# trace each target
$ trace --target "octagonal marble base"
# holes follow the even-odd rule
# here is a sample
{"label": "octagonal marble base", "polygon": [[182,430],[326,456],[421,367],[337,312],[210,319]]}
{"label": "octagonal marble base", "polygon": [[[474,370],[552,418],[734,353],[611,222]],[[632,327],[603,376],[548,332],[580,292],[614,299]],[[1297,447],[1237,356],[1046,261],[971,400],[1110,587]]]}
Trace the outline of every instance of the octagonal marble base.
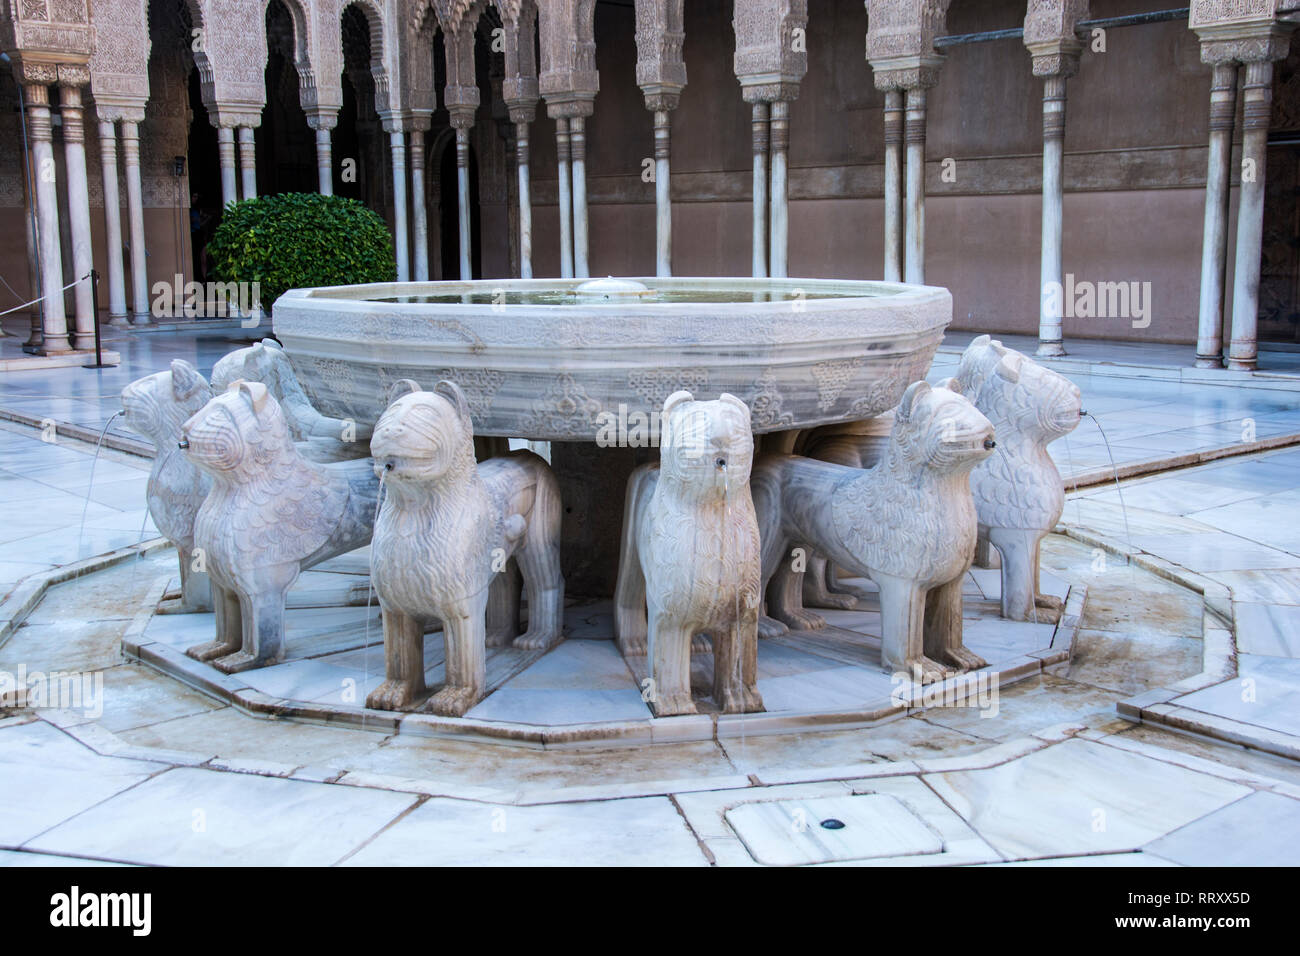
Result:
{"label": "octagonal marble base", "polygon": [[[990,662],[986,669],[923,688],[881,669],[878,606],[869,581],[849,581],[867,592],[853,611],[823,611],[829,626],[759,642],[758,685],[767,707],[766,713],[718,715],[710,702],[712,654],[695,654],[692,659],[692,686],[699,714],[655,719],[641,696],[642,658],[626,664],[613,642],[609,601],[574,601],[565,609],[565,641],[548,652],[488,648],[488,695],[462,718],[368,710],[365,696],[384,679],[382,631],[378,606],[368,605],[367,549],[331,560],[302,575],[288,599],[285,662],[231,676],[184,656],[185,648],[210,638],[214,627],[212,614],[157,614],[154,601],[142,610],[122,641],[126,655],[250,712],[380,731],[479,738],[532,746],[614,746],[844,728],[872,723],[935,706],[988,707],[993,690],[1067,660],[1087,592],[1043,573],[1042,589],[1067,600],[1060,624],[1008,622],[999,617],[998,571],[971,570],[964,586],[965,643]],[[432,694],[443,683],[444,649],[440,633],[432,632],[425,640],[426,680]],[[161,576],[152,589],[158,599],[175,581]]]}

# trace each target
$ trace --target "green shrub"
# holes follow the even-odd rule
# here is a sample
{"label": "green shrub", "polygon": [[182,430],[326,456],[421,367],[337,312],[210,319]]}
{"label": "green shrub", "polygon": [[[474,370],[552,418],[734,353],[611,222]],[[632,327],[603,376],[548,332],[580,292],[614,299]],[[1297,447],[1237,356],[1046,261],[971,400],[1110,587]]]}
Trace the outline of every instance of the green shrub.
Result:
{"label": "green shrub", "polygon": [[259,282],[262,308],[269,313],[275,300],[288,289],[396,280],[393,241],[382,219],[355,199],[309,193],[286,193],[228,204],[208,248],[217,282]]}

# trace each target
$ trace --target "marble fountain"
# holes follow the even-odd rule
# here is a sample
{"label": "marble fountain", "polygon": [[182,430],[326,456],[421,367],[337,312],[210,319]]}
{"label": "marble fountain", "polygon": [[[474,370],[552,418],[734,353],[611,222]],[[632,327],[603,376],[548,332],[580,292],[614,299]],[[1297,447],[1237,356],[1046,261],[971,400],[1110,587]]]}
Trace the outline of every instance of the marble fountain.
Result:
{"label": "marble fountain", "polygon": [[[1041,447],[1078,422],[1078,395],[1043,379],[1054,374],[984,338],[961,383],[923,384],[953,308],[944,288],[832,280],[643,278],[402,283],[292,290],[274,304],[275,338],[221,359],[209,383],[178,363],[124,392],[127,420],[159,445],[149,502],[159,528],[178,547],[183,575],[156,582],[157,613],[144,613],[124,642],[126,653],[252,713],[410,733],[449,734],[535,745],[609,746],[870,724],[936,703],[996,709],[997,688],[1066,659],[1085,594],[1037,571],[1037,544],[1060,510],[1032,473],[1048,461]],[[986,379],[1054,404],[1018,422],[980,401]],[[1004,557],[1003,568],[971,568],[977,527]],[[1012,519],[986,518],[979,496],[989,482]],[[991,480],[967,480],[993,459],[1006,460]]]}

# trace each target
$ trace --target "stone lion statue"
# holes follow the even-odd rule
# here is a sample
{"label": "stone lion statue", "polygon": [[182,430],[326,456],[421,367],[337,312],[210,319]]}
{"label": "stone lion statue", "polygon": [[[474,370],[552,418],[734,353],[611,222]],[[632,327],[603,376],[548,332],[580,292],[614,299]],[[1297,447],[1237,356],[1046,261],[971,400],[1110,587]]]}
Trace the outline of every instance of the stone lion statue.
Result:
{"label": "stone lion statue", "polygon": [[299,451],[308,459],[326,462],[365,457],[371,430],[369,425],[324,416],[312,405],[281,347],[272,339],[265,339],[253,345],[233,351],[219,359],[213,368],[212,385],[214,392],[223,392],[237,379],[264,384],[280,405],[294,440],[303,444]]}
{"label": "stone lion statue", "polygon": [[207,612],[213,608],[207,572],[196,570],[194,559],[194,525],[196,516],[211,487],[211,479],[188,460],[178,447],[184,422],[203,407],[211,397],[209,384],[194,366],[183,360],[172,360],[170,369],[136,380],[123,389],[121,398],[126,426],[154,443],[156,451],[147,485],[147,504],[150,516],[161,534],[171,542],[178,552],[181,588],[178,610]]}
{"label": "stone lion statue", "polygon": [[368,460],[323,464],[305,460],[293,441],[287,419],[268,387],[258,382],[235,381],[183,424],[181,445],[189,461],[212,477],[212,489],[195,516],[194,546],[203,549],[213,585],[217,635],[215,641],[189,648],[186,653],[229,674],[273,663],[283,658],[285,595],[303,570],[369,543],[377,505],[378,481]]}
{"label": "stone lion statue", "polygon": [[710,636],[714,658],[713,700],[721,712],[752,712],[764,709],[756,684],[756,648],[760,595],[759,533],[748,483],[754,452],[749,407],[728,393],[716,401],[696,402],[689,391],[679,391],[666,398],[662,415],[659,463],[640,466],[629,476],[614,604],[616,641],[624,655],[649,654],[654,685],[649,699],[657,716],[696,713],[690,689],[691,646],[702,633]]}
{"label": "stone lion statue", "polygon": [[762,572],[770,615],[759,624],[762,636],[777,636],[789,626],[802,629],[823,624],[806,620],[800,606],[799,577],[792,571],[791,548],[819,552],[854,574],[869,577],[879,588],[882,629],[882,660],[886,669],[909,672],[925,684],[951,675],[953,669],[975,669],[986,663],[962,645],[962,579],[971,561],[978,529],[968,478],[972,469],[991,454],[994,445],[992,424],[959,392],[921,382],[909,386],[895,414],[895,423],[882,459],[873,468],[861,469],[789,455],[760,456],[750,482],[762,540]]}
{"label": "stone lion statue", "polygon": [[[386,495],[375,527],[371,578],[383,609],[386,680],[368,696],[368,707],[391,710],[415,706],[426,692],[423,652],[425,625],[442,622],[446,653],[446,683],[424,706],[428,711],[447,716],[461,716],[484,696],[486,689],[486,645],[510,642],[519,649],[546,650],[561,641],[564,583],[560,568],[561,500],[557,481],[543,458],[527,450],[513,452],[476,464],[470,410],[462,390],[452,382],[442,380],[430,392],[406,379],[393,384],[389,406],[376,425],[371,442],[375,473],[383,478]],[[516,638],[520,594],[506,562],[516,562],[528,597],[528,630]]]}
{"label": "stone lion statue", "polygon": [[1040,541],[1059,521],[1064,505],[1063,483],[1046,445],[1075,429],[1080,419],[1080,391],[1072,382],[984,334],[975,339],[964,352],[955,379],[963,393],[969,395],[981,412],[993,423],[998,435],[998,451],[971,472],[970,483],[978,515],[980,539],[988,542],[1001,556],[1001,605],[1004,618],[1056,622],[1062,609],[1060,599],[1038,593]]}

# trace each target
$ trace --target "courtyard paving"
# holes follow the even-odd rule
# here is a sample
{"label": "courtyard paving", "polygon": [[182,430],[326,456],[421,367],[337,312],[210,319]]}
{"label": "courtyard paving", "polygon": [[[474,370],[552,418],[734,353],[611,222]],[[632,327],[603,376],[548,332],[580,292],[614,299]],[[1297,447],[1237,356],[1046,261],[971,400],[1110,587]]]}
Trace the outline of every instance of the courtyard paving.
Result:
{"label": "courtyard paving", "polygon": [[[1196,463],[1259,440],[1300,433],[1300,392],[1073,374],[1094,417],[1052,449],[1067,478],[1112,464],[1096,424],[1104,428],[1117,464],[1170,460],[1185,465],[1119,483],[1090,485],[1069,496],[1061,531],[1044,545],[1044,571],[1088,594],[1070,657],[1000,689],[996,717],[976,707],[920,707],[860,728],[727,736],[631,747],[520,746],[255,715],[122,655],[143,606],[176,565],[174,553],[161,548],[52,586],[0,647],[0,671],[102,673],[101,707],[10,707],[0,718],[0,863],[206,864],[425,865],[444,863],[695,865],[1255,865],[1300,863],[1300,525],[1300,449],[1288,447]],[[183,356],[208,372],[216,358],[243,342],[223,334],[146,333],[122,337],[123,368],[0,374],[0,409],[56,422],[53,443],[27,425],[0,422],[0,593],[13,596],[35,575],[154,537],[142,505],[147,460],[60,436],[60,422],[102,430],[125,383]],[[605,642],[577,639],[560,646],[570,655],[601,655]],[[950,375],[952,354],[937,359],[934,378]],[[196,627],[194,620],[162,616],[159,626]],[[319,588],[350,589],[319,574]],[[848,824],[837,831],[819,826],[831,817]],[[332,611],[365,618],[364,606]]]}

